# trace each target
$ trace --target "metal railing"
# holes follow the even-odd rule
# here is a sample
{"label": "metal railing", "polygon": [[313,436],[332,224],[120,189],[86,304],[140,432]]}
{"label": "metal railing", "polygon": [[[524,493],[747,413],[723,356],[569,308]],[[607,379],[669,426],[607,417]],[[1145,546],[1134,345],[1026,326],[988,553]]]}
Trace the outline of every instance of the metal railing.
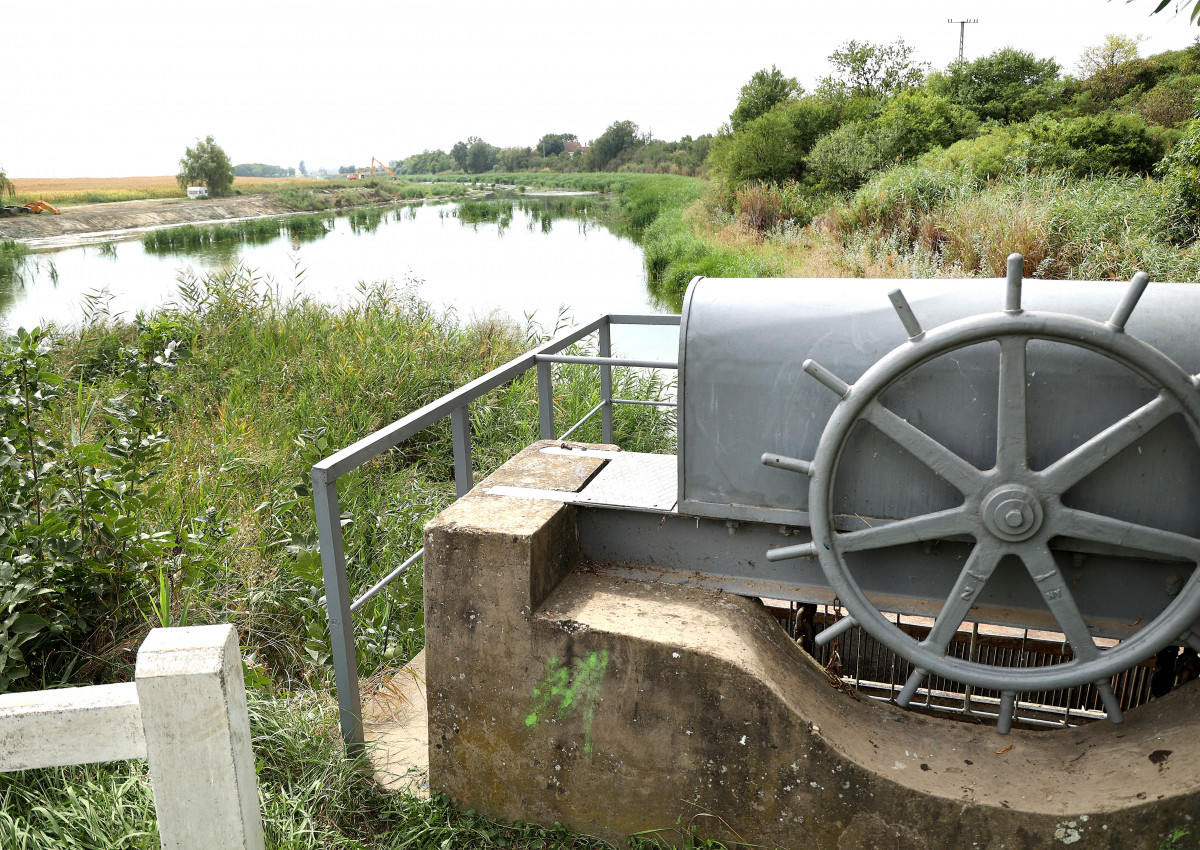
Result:
{"label": "metal railing", "polygon": [[[555,439],[553,401],[552,368],[555,363],[598,365],[600,370],[600,402],[558,438],[564,439],[599,412],[603,442],[613,442],[612,409],[615,404],[653,404],[657,406],[674,406],[674,402],[652,402],[613,398],[612,366],[676,370],[675,361],[641,360],[612,357],[611,334],[612,325],[640,325],[679,326],[679,315],[633,315],[609,314],[566,331],[556,337],[313,465],[311,474],[338,703],[340,732],[351,749],[363,743],[362,710],[358,676],[353,614],[423,555],[423,547],[357,599],[350,598],[337,485],[337,479],[449,416],[451,421],[456,491],[461,498],[474,485],[469,403],[537,367],[540,438]],[[559,353],[593,334],[597,334],[597,356],[566,355]]]}

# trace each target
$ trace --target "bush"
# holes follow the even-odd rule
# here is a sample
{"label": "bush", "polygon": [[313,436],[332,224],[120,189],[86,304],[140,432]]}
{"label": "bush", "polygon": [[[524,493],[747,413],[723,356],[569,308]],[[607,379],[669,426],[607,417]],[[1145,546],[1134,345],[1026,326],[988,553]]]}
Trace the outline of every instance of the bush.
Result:
{"label": "bush", "polygon": [[962,139],[945,148],[935,149],[921,156],[917,161],[922,165],[932,169],[964,171],[977,181],[990,179],[1019,171],[1024,166],[1020,156],[1024,135],[1018,127],[1011,128],[993,126],[981,135],[972,139]]}
{"label": "bush", "polygon": [[1079,177],[1114,172],[1145,174],[1150,172],[1166,152],[1174,138],[1170,131],[1148,126],[1141,117],[1107,112],[1101,114],[1061,120],[1041,116],[1028,124],[1028,137],[1021,150],[1026,168],[1032,170],[1066,170]]}
{"label": "bush", "polygon": [[756,181],[777,182],[800,179],[804,173],[805,157],[819,138],[836,127],[844,106],[840,103],[827,98],[813,96],[780,104],[770,111],[741,125],[737,131],[724,132],[713,139],[710,151],[710,161],[718,181],[728,185]]}
{"label": "bush", "polygon": [[896,166],[877,176],[857,191],[848,206],[848,221],[859,227],[881,227],[886,229],[910,231],[908,237],[910,243],[915,237],[915,224],[945,203],[973,192],[979,183],[966,172],[937,169],[913,163]]}
{"label": "bush", "polygon": [[888,154],[889,158],[910,159],[936,147],[947,147],[961,139],[974,136],[978,129],[979,121],[974,113],[924,89],[903,91],[890,100],[876,122],[884,138],[890,140]]}
{"label": "bush", "polygon": [[1200,91],[1200,75],[1189,75],[1170,79],[1161,83],[1143,94],[1137,101],[1135,108],[1138,114],[1147,122],[1170,128],[1181,128],[1195,115],[1195,101]]}
{"label": "bush", "polygon": [[808,179],[819,189],[832,192],[852,190],[862,185],[874,171],[878,170],[888,162],[893,141],[877,125],[858,122],[852,122],[841,126],[828,135],[817,141],[807,159]]}

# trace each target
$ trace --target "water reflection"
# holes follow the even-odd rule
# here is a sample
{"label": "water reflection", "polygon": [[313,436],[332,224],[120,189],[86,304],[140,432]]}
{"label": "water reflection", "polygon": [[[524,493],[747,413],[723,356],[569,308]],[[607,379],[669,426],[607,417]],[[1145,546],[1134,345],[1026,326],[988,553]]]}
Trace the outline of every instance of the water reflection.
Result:
{"label": "water reflection", "polygon": [[19,280],[0,285],[0,309],[9,328],[48,319],[69,325],[80,320],[87,293],[110,292],[114,313],[130,315],[176,298],[181,274],[199,275],[240,262],[281,294],[303,293],[330,303],[346,303],[360,281],[422,281],[418,294],[436,308],[448,308],[464,319],[498,312],[522,323],[531,314],[544,324],[553,323],[561,307],[580,321],[602,312],[637,313],[673,309],[647,290],[640,247],[611,222],[606,207],[613,202],[594,196],[536,196],[513,193],[486,201],[429,203],[355,210],[343,215],[324,213],[219,225],[184,237],[179,228],[155,232],[151,238],[31,255]]}

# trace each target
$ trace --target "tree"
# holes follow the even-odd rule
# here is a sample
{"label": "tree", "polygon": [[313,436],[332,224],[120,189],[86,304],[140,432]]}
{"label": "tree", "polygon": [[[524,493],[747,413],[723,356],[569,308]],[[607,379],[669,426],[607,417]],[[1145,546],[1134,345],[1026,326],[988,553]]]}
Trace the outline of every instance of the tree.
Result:
{"label": "tree", "polygon": [[718,178],[735,183],[750,181],[780,181],[799,178],[803,175],[805,158],[819,138],[837,127],[838,105],[824,97],[808,96],[799,100],[782,103],[766,113],[742,125],[741,129],[733,132],[725,131],[713,139],[709,157]]}
{"label": "tree", "polygon": [[530,153],[529,148],[508,148],[499,151],[498,156],[499,163],[504,170],[510,172],[516,172],[521,170],[526,167]]}
{"label": "tree", "polygon": [[538,142],[534,152],[545,157],[560,155],[565,151],[565,142],[577,140],[575,134],[567,133],[560,134],[556,133],[546,133]]}
{"label": "tree", "polygon": [[299,164],[299,171],[302,176],[307,176],[308,172],[306,168],[305,161],[301,160]]}
{"label": "tree", "polygon": [[1108,34],[1103,44],[1088,48],[1081,55],[1077,69],[1087,88],[1101,103],[1110,104],[1129,89],[1132,78],[1141,70],[1137,65],[1140,42],[1144,40],[1144,36],[1131,37],[1118,34]]}
{"label": "tree", "polygon": [[738,103],[730,116],[731,128],[736,131],[747,122],[764,115],[777,105],[802,93],[802,88],[795,78],[785,77],[773,64],[770,69],[762,69],[756,72],[740,90]]}
{"label": "tree", "polygon": [[449,155],[453,158],[459,169],[466,170],[467,158],[467,154],[469,146],[467,142],[459,141],[452,147]]}
{"label": "tree", "polygon": [[180,186],[184,190],[191,185],[205,185],[211,196],[227,195],[232,188],[234,180],[234,169],[229,157],[210,135],[203,141],[198,140],[194,148],[188,147],[179,162],[181,168],[176,178]]}
{"label": "tree", "polygon": [[465,169],[468,173],[479,174],[491,170],[498,160],[499,149],[485,142],[477,137],[470,137],[465,160]]}
{"label": "tree", "polygon": [[1029,52],[1007,47],[970,62],[954,62],[944,73],[931,75],[928,84],[933,92],[975,112],[981,119],[1012,123],[1026,121],[1049,106],[1060,93],[1059,75],[1060,67],[1053,59],[1037,59]]}
{"label": "tree", "polygon": [[16,191],[15,186],[7,176],[3,168],[0,168],[0,196],[6,195],[11,196],[15,195]]}
{"label": "tree", "polygon": [[631,152],[643,143],[638,134],[638,127],[634,122],[626,120],[615,122],[609,126],[600,137],[594,140],[588,153],[594,171],[615,170],[621,164],[619,158],[624,152]]}
{"label": "tree", "polygon": [[914,89],[901,92],[888,102],[876,123],[889,143],[886,155],[895,159],[910,159],[937,147],[948,147],[958,140],[972,136],[977,132],[978,120],[974,113],[924,89]]}
{"label": "tree", "polygon": [[1048,116],[1039,116],[1029,123],[1023,151],[1027,169],[1066,169],[1079,177],[1117,172],[1148,174],[1164,156],[1170,131],[1147,125],[1140,117],[1108,111],[1096,115],[1057,120]]}
{"label": "tree", "polygon": [[829,94],[846,96],[889,97],[901,89],[919,86],[923,80],[929,64],[912,60],[914,49],[900,39],[890,45],[878,45],[850,40],[828,57],[835,70],[834,74],[823,79],[818,88]]}
{"label": "tree", "polygon": [[407,158],[394,169],[397,173],[412,174],[435,174],[453,170],[459,167],[453,158],[440,149],[432,151],[426,149],[423,153],[413,155]]}

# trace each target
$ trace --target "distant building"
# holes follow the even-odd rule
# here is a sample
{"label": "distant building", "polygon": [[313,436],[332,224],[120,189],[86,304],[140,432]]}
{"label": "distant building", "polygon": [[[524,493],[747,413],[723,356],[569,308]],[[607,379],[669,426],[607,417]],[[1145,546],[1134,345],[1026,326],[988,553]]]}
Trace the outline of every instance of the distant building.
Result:
{"label": "distant building", "polygon": [[207,186],[189,186],[187,189],[187,197],[192,199],[201,198],[207,198],[209,193]]}
{"label": "distant building", "polygon": [[589,149],[576,140],[569,140],[564,142],[564,153],[570,156],[580,153],[586,152]]}

